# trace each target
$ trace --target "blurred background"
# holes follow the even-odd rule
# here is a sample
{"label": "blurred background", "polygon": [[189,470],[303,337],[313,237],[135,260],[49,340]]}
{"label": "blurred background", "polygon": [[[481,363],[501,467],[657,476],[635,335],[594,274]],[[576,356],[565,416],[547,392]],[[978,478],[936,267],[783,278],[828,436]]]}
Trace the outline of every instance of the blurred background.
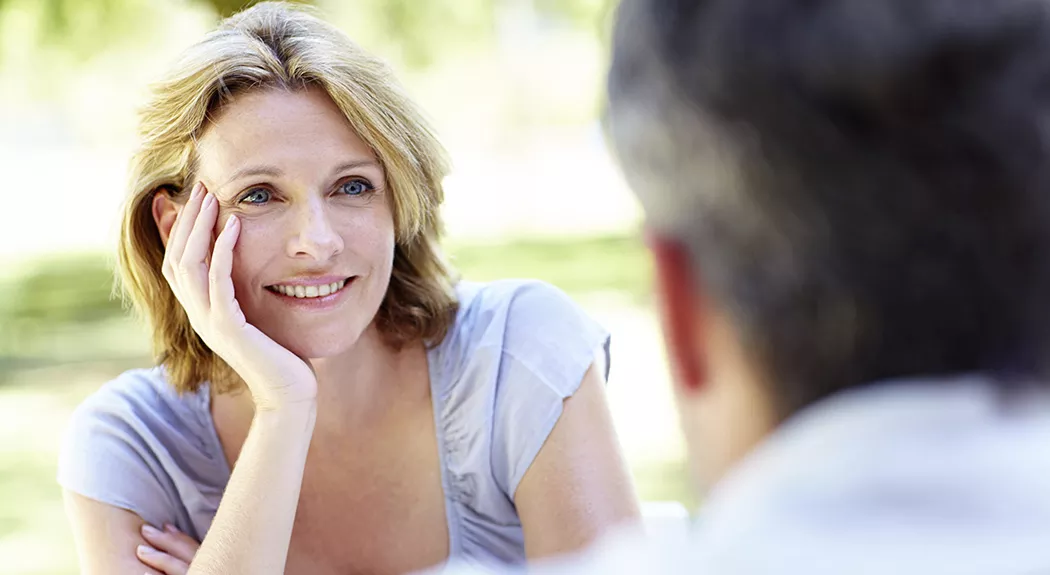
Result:
{"label": "blurred background", "polygon": [[[649,266],[639,234],[640,212],[604,148],[598,121],[613,0],[315,0],[325,15],[369,50],[387,59],[436,125],[452,155],[456,168],[446,183],[447,250],[466,279],[536,277],[565,290],[613,333],[613,362],[608,391],[618,431],[643,499],[692,504],[658,331],[649,302]],[[128,159],[134,143],[135,114],[148,88],[181,50],[246,3],[242,0],[0,0],[0,279],[0,572],[11,574],[75,574],[76,561],[54,474],[57,450],[69,413],[85,396],[125,369],[152,364],[147,334],[110,295],[112,257]]]}

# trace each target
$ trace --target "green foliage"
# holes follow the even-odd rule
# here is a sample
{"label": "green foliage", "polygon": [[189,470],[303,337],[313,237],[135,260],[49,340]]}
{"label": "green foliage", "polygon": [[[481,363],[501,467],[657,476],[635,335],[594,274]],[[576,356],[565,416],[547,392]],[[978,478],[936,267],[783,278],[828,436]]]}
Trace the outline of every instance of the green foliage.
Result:
{"label": "green foliage", "polygon": [[354,0],[344,5],[342,12],[358,34],[366,33],[376,40],[390,44],[399,51],[401,61],[410,68],[421,69],[428,67],[449,53],[465,45],[474,46],[490,43],[495,26],[495,8],[499,0],[430,0],[423,2],[416,0]]}
{"label": "green foliage", "polygon": [[[198,0],[199,2],[210,6],[219,17],[224,18],[234,14],[261,1],[259,0]],[[316,3],[312,0],[285,0],[285,1],[309,4]]]}
{"label": "green foliage", "polygon": [[487,281],[504,278],[533,278],[547,281],[574,295],[601,292],[617,292],[636,300],[644,300],[649,290],[651,272],[643,243],[635,235],[574,239],[526,239],[498,245],[482,244],[450,246],[448,250],[454,265],[466,280]]}
{"label": "green foliage", "polygon": [[74,60],[86,60],[100,51],[138,38],[138,29],[141,23],[149,19],[151,10],[149,0],[0,0],[0,18],[15,10],[32,14],[35,29],[25,31],[38,48],[57,49],[64,55]]}
{"label": "green foliage", "polygon": [[4,325],[52,325],[86,323],[119,316],[123,311],[120,301],[111,297],[112,277],[111,269],[105,257],[98,254],[79,254],[52,258],[39,262],[23,273],[0,284],[0,322]]}
{"label": "green foliage", "polygon": [[[120,300],[111,297],[113,278],[107,258],[100,254],[78,254],[52,257],[36,262],[15,275],[0,281],[0,375],[4,371],[5,363],[17,364],[41,358],[51,361],[73,358],[85,354],[89,357],[100,347],[112,346],[112,342],[98,337],[113,330],[109,327],[125,317]],[[116,326],[118,335],[128,331],[128,321]],[[82,334],[95,334],[86,340]],[[119,347],[128,347],[123,344],[115,344]]]}
{"label": "green foliage", "polygon": [[[601,34],[614,0],[289,0],[295,2],[319,5],[326,13],[344,15],[357,37],[363,31],[375,39],[396,46],[405,65],[414,68],[424,68],[463,46],[474,48],[492,46],[498,12],[517,3],[534,9],[538,15]],[[85,59],[107,48],[138,36],[143,28],[142,24],[156,19],[158,2],[175,0],[0,0],[0,19],[10,9],[28,10],[35,13],[39,30],[33,35],[40,44],[63,49],[74,58]],[[217,20],[255,4],[260,0],[191,0],[196,4],[212,11]]]}

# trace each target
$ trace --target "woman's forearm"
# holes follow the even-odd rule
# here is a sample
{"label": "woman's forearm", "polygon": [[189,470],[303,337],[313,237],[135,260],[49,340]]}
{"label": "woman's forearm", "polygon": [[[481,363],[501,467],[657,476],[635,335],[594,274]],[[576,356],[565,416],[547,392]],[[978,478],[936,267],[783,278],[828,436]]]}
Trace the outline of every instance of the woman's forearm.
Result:
{"label": "woman's forearm", "polygon": [[248,573],[255,575],[283,574],[302,481],[305,463],[316,417],[316,403],[308,402],[270,411],[257,411],[212,524],[191,565],[189,575]]}

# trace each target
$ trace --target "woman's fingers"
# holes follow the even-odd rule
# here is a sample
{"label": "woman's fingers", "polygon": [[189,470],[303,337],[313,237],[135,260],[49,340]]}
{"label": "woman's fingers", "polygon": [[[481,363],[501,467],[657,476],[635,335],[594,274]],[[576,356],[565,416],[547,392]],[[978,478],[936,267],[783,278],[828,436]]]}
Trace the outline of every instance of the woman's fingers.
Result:
{"label": "woman's fingers", "polygon": [[216,240],[209,270],[209,283],[210,305],[213,313],[221,314],[224,320],[232,322],[234,326],[239,327],[244,325],[245,319],[239,305],[236,300],[232,278],[233,252],[240,233],[240,222],[236,215],[231,215]]}
{"label": "woman's fingers", "polygon": [[209,308],[207,287],[208,263],[211,240],[211,230],[217,217],[218,205],[214,195],[208,193],[203,184],[197,183],[190,198],[177,217],[166,251],[162,270],[175,296],[186,311],[191,323],[203,337],[207,336],[199,331]]}
{"label": "woman's fingers", "polygon": [[206,262],[211,246],[212,231],[217,217],[218,207],[218,202],[213,194],[205,192],[200,208],[186,239],[186,243],[179,261],[181,271],[194,280],[204,280],[208,265]]}
{"label": "woman's fingers", "polygon": [[188,572],[189,566],[187,563],[171,555],[146,545],[140,545],[137,549],[136,554],[141,562],[155,570],[168,575],[184,575]]}
{"label": "woman's fingers", "polygon": [[173,266],[178,264],[182,257],[186,242],[200,209],[201,199],[204,192],[203,184],[198,182],[194,187],[189,198],[177,216],[169,235],[168,241],[165,251],[165,260]]}
{"label": "woman's fingers", "polygon": [[166,525],[162,531],[145,523],[141,530],[143,536],[152,547],[187,563],[191,562],[199,547],[199,543],[191,537],[183,533],[171,525]]}
{"label": "woman's fingers", "polygon": [[146,524],[141,529],[142,536],[150,545],[140,545],[136,552],[138,559],[148,566],[167,575],[185,575],[199,547],[198,542],[171,525],[166,525],[163,531]]}

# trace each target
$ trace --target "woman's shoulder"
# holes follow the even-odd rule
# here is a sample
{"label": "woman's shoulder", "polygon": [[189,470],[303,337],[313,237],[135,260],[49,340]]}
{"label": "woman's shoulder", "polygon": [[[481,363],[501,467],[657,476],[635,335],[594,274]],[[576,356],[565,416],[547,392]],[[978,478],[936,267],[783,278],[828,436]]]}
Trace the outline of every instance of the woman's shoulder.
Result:
{"label": "woman's shoulder", "polygon": [[196,393],[179,394],[169,385],[162,368],[128,370],[102,386],[75,409],[66,427],[58,462],[58,482],[65,489],[89,498],[132,511],[152,522],[172,521],[183,527],[190,527],[179,511],[178,493],[190,485],[220,479],[221,470],[208,425],[207,387]]}
{"label": "woman's shoulder", "polygon": [[119,421],[126,425],[146,430],[161,424],[182,428],[194,428],[201,424],[201,410],[207,410],[207,386],[195,393],[179,394],[168,382],[163,367],[154,367],[128,370],[102,385],[99,389],[85,398],[74,412],[72,423],[88,420],[108,420],[112,423]]}
{"label": "woman's shoulder", "polygon": [[[216,502],[225,480],[225,462],[210,423],[207,385],[193,393],[178,394],[169,383],[161,366],[148,369],[132,369],[106,383],[82,402],[69,419],[59,455],[58,482],[65,489],[106,504],[136,513],[154,525],[173,524],[191,534],[197,535],[207,515],[203,502]],[[189,496],[202,505],[196,516],[182,504],[182,496]]]}
{"label": "woman's shoulder", "polygon": [[96,391],[84,399],[74,411],[68,423],[63,446],[63,452],[129,449],[140,453],[161,451],[172,453],[204,449],[208,443],[208,426],[209,422],[208,391],[206,385],[194,393],[179,394],[168,382],[163,367],[128,370],[104,384]]}
{"label": "woman's shoulder", "polygon": [[514,279],[484,283],[461,282],[456,286],[459,305],[456,320],[445,340],[431,352],[431,376],[437,378],[438,390],[460,395],[474,393],[496,393],[506,383],[525,378],[553,388],[559,395],[567,396],[573,393],[584,370],[596,359],[604,359],[607,370],[609,333],[563,291],[544,281]]}
{"label": "woman's shoulder", "polygon": [[447,342],[471,352],[478,347],[495,347],[522,357],[532,355],[529,349],[539,349],[541,353],[555,352],[565,340],[577,339],[581,336],[605,337],[605,330],[562,290],[544,281],[528,279],[509,279],[483,283],[475,282],[461,282],[456,286],[460,308]]}
{"label": "woman's shoulder", "polygon": [[482,284],[463,281],[457,288],[461,303],[455,327],[432,357],[431,372],[439,434],[446,453],[444,458],[455,500],[463,502],[463,512],[476,515],[481,524],[496,518],[513,526],[517,521],[513,503],[517,485],[560,416],[563,400],[576,392],[587,370],[598,360],[608,364],[609,333],[566,294],[548,283],[532,280],[505,280]]}

